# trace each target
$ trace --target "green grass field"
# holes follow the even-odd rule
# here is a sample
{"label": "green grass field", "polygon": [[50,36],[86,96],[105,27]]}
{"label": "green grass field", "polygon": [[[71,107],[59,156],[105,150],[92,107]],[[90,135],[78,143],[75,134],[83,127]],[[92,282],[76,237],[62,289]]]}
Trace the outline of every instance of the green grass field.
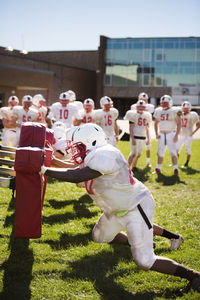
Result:
{"label": "green grass field", "polygon": [[[129,246],[113,246],[106,244],[95,244],[92,240],[91,231],[101,213],[83,189],[73,184],[49,180],[44,203],[42,225],[42,238],[27,240],[14,238],[14,215],[15,199],[12,199],[12,192],[5,188],[0,188],[0,299],[80,299],[107,299],[111,300],[146,299],[200,299],[200,292],[186,292],[187,280],[154,272],[146,272],[138,269],[133,261]],[[192,155],[189,169],[179,169],[180,173],[178,179],[173,173],[168,152],[166,154],[161,176],[151,174],[156,165],[156,141],[152,142],[151,162],[153,166],[151,170],[145,169],[145,152],[138,162],[139,172],[135,175],[145,183],[152,193],[156,201],[155,222],[169,230],[182,234],[186,240],[178,251],[169,251],[169,239],[155,237],[156,245],[155,253],[175,260],[200,271],[200,140],[193,140]],[[129,151],[129,142],[119,142],[118,146],[127,158]],[[185,161],[185,154],[182,149],[179,161],[180,167]]]}

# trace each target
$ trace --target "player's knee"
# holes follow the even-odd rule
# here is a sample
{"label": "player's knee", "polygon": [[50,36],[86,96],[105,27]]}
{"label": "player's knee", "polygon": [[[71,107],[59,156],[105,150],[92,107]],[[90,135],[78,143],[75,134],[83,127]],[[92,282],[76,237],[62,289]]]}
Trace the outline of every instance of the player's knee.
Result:
{"label": "player's knee", "polygon": [[133,255],[134,260],[137,266],[141,269],[146,271],[150,269],[154,263],[156,259],[155,255],[154,255],[153,251],[141,251],[139,248],[138,250],[134,250]]}

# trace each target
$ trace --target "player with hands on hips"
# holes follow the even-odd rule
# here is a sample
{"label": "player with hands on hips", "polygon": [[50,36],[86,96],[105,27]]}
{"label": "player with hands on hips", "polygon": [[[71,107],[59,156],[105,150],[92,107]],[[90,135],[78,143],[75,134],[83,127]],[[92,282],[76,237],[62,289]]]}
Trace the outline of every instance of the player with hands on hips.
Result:
{"label": "player with hands on hips", "polygon": [[93,99],[89,98],[88,98],[84,100],[83,105],[83,109],[79,111],[80,116],[82,117],[81,124],[90,123],[95,123],[95,113],[96,111],[94,109],[94,103]]}
{"label": "player with hands on hips", "polygon": [[151,194],[144,184],[134,178],[126,160],[119,150],[106,142],[106,136],[102,129],[96,124],[89,123],[76,128],[72,137],[72,153],[74,161],[83,168],[69,169],[63,169],[42,167],[41,173],[60,180],[68,182],[76,183],[85,181],[86,190],[97,205],[103,212],[93,230],[93,240],[98,243],[111,243],[121,231],[126,230],[133,258],[137,266],[145,271],[149,270],[172,275],[187,279],[190,283],[190,287],[196,290],[200,288],[200,272],[188,268],[170,259],[159,256],[155,256],[153,248],[153,218],[155,206],[155,202]]}
{"label": "player with hands on hips", "polygon": [[15,117],[13,113],[13,109],[14,107],[19,105],[19,100],[17,96],[10,96],[8,100],[8,107],[2,107],[1,110],[1,114],[3,126],[4,126],[2,140],[2,145],[7,146],[11,145],[9,146],[15,147],[16,145],[16,132],[17,126]]}
{"label": "player with hands on hips", "polygon": [[119,134],[119,128],[117,123],[117,119],[119,115],[119,113],[117,109],[113,107],[113,102],[111,98],[107,96],[105,96],[100,99],[100,103],[101,109],[98,110],[95,115],[96,123],[103,129],[105,133],[109,143],[116,147],[116,144],[118,140]]}
{"label": "player with hands on hips", "polygon": [[152,117],[150,113],[146,111],[146,104],[144,100],[139,100],[136,105],[136,110],[128,110],[124,118],[124,119],[129,120],[130,143],[131,147],[131,151],[128,158],[128,162],[130,166],[132,166],[134,172],[136,169],[137,162],[142,153],[144,146],[145,148],[145,144],[148,146],[150,142],[149,125],[152,119]]}
{"label": "player with hands on hips", "polygon": [[175,175],[178,175],[178,164],[177,149],[176,151],[177,146],[178,136],[180,132],[181,126],[181,114],[182,114],[180,110],[172,106],[173,102],[172,98],[168,95],[163,95],[160,100],[160,107],[156,108],[154,115],[155,119],[154,126],[157,142],[158,140],[157,159],[157,166],[155,171],[157,174],[161,173],[161,168],[166,150],[166,146],[168,147],[169,151],[171,157]]}
{"label": "player with hands on hips", "polygon": [[[186,161],[184,165],[186,167],[188,167],[188,164],[191,157],[191,150],[192,142],[194,134],[200,127],[200,119],[197,113],[192,111],[191,110],[191,103],[185,100],[182,104],[181,108],[183,113],[181,117],[181,129],[178,142],[177,144],[177,148],[178,156],[179,156],[181,150],[184,144],[185,144],[185,150],[187,157]],[[194,130],[194,125],[196,125],[196,127]]]}

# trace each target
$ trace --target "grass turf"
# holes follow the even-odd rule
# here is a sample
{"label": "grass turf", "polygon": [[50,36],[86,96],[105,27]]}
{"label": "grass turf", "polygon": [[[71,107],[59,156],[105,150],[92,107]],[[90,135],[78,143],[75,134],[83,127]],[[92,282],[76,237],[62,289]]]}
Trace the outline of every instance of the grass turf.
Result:
{"label": "grass turf", "polygon": [[[95,244],[92,240],[91,231],[101,213],[83,189],[73,184],[49,180],[43,209],[42,228],[42,237],[38,239],[23,240],[14,238],[14,213],[15,201],[10,190],[5,188],[0,188],[0,299],[108,299],[112,300],[123,299],[200,299],[200,293],[191,291],[187,293],[186,288],[187,284],[186,280],[154,272],[146,272],[138,269],[132,259],[129,246],[113,246],[105,244]],[[169,240],[156,237],[156,255],[166,256],[195,269],[200,270],[199,252],[200,246],[199,236],[200,232],[200,224],[199,220],[200,210],[200,140],[193,140],[192,156],[189,168],[183,169],[179,168],[179,177],[174,176],[168,152],[167,151],[162,169],[163,174],[159,176],[151,174],[156,165],[156,141],[152,141],[151,160],[153,166],[151,170],[146,168],[144,151],[138,162],[138,172],[134,175],[144,182],[152,193],[156,201],[155,222],[169,230],[180,233],[185,237],[185,242],[178,251],[169,251]],[[118,146],[127,158],[129,151],[129,142],[119,142]],[[180,167],[185,161],[185,154],[182,149],[179,161]]]}

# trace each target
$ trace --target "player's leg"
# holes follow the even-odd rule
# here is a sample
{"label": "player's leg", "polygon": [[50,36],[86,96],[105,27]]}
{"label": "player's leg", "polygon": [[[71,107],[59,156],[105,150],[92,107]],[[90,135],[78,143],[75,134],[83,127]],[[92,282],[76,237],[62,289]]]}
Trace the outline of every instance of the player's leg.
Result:
{"label": "player's leg", "polygon": [[181,245],[184,241],[184,238],[179,234],[174,233],[154,223],[153,226],[153,234],[157,236],[161,236],[166,238],[170,240],[170,250],[177,250]]}
{"label": "player's leg", "polygon": [[160,134],[160,138],[156,141],[158,141],[157,144],[157,163],[156,170],[155,170],[157,174],[161,173],[161,169],[164,157],[164,156],[166,149],[165,138],[164,134]]}
{"label": "player's leg", "polygon": [[151,139],[149,145],[146,145],[146,163],[148,167],[151,167],[150,159],[150,155],[151,143]]}
{"label": "player's leg", "polygon": [[170,132],[172,133],[167,134],[167,144],[171,158],[174,171],[174,174],[177,175],[178,175],[178,164],[177,147],[177,143],[174,143],[173,139],[175,135],[175,132]]}
{"label": "player's leg", "polygon": [[185,150],[187,157],[186,161],[184,165],[185,167],[189,167],[188,166],[191,156],[191,149],[192,145],[193,137],[189,136],[186,138],[185,145]]}

